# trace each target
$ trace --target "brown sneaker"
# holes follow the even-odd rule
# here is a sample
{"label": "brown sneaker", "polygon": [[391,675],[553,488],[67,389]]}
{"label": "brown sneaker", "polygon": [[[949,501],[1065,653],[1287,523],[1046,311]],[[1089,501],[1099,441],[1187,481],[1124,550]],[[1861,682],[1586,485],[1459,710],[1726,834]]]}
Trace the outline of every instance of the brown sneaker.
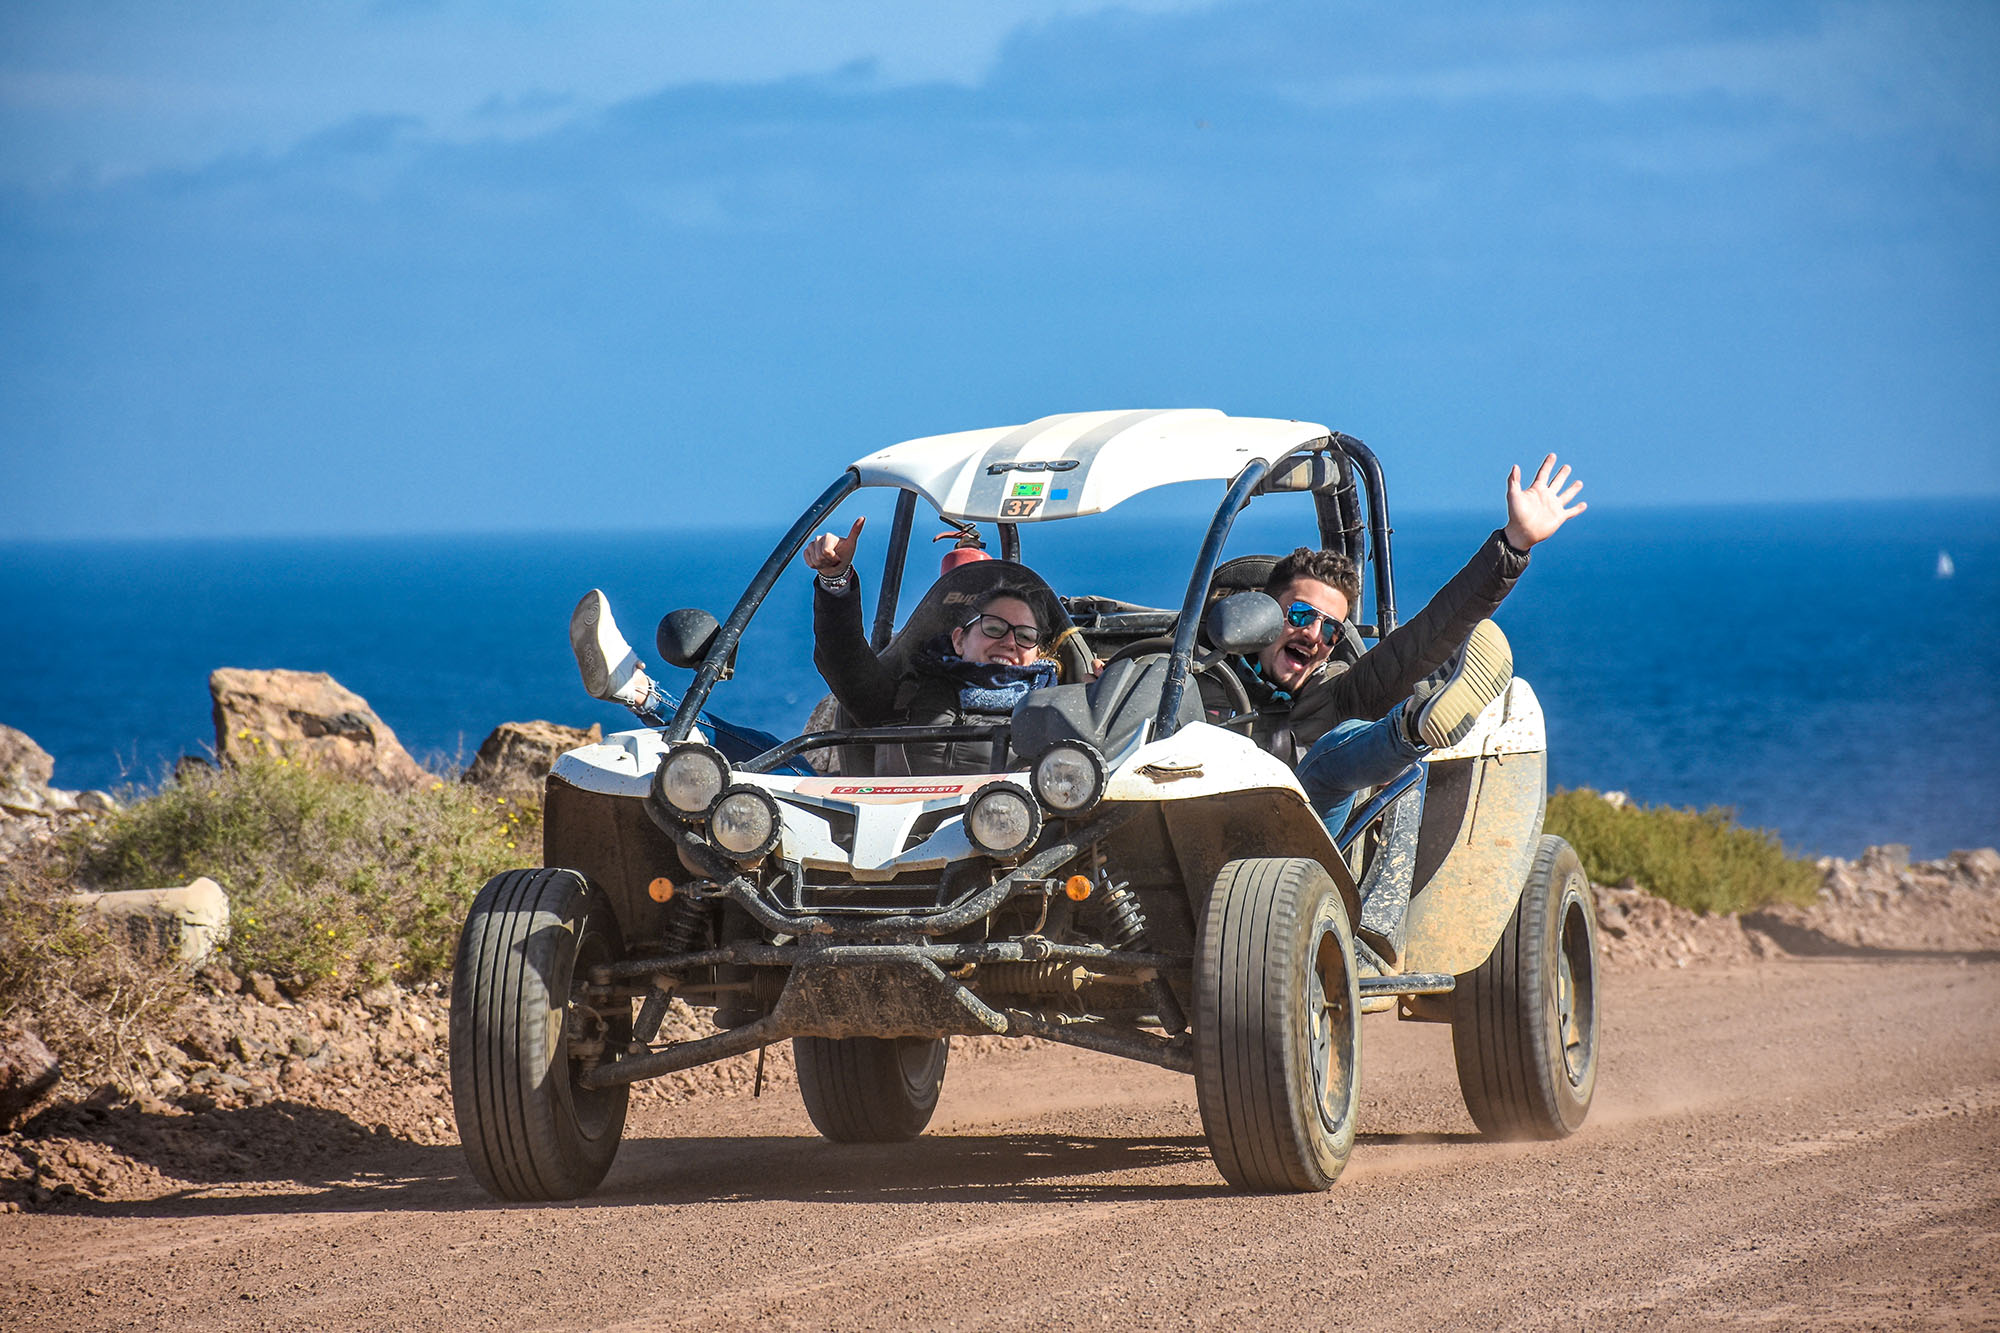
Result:
{"label": "brown sneaker", "polygon": [[1450,747],[1463,740],[1484,708],[1503,693],[1513,677],[1511,649],[1499,627],[1490,620],[1482,620],[1474,627],[1465,644],[1450,663],[1443,683],[1419,705],[1413,728],[1420,743],[1435,749]]}

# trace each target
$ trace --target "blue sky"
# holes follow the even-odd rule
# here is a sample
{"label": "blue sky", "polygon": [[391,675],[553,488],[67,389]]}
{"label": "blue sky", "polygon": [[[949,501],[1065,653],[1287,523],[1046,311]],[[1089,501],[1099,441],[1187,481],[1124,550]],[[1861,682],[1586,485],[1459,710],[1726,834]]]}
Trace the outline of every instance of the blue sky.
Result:
{"label": "blue sky", "polygon": [[1504,466],[1554,448],[1576,463],[1596,506],[2000,493],[2000,4],[1091,3],[466,3],[0,3],[0,537],[635,528],[755,520],[798,509],[847,460],[897,438],[1098,407],[1195,406],[1326,421],[1374,444],[1404,508],[1495,508]]}

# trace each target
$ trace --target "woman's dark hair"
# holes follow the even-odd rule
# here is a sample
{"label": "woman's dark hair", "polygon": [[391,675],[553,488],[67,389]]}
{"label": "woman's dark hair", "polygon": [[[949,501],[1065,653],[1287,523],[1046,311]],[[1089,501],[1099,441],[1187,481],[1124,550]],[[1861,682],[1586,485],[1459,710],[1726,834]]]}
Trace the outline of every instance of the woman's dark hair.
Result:
{"label": "woman's dark hair", "polygon": [[1037,628],[1045,632],[1049,629],[1041,609],[1041,597],[1038,591],[1020,585],[1001,584],[987,590],[976,597],[973,602],[973,613],[983,615],[994,601],[1004,598],[1011,598],[1021,602],[1029,607]]}
{"label": "woman's dark hair", "polygon": [[1311,579],[1329,586],[1342,593],[1348,603],[1350,617],[1358,611],[1362,597],[1359,573],[1353,561],[1344,554],[1330,550],[1298,547],[1276,563],[1265,583],[1265,593],[1274,596],[1300,578]]}

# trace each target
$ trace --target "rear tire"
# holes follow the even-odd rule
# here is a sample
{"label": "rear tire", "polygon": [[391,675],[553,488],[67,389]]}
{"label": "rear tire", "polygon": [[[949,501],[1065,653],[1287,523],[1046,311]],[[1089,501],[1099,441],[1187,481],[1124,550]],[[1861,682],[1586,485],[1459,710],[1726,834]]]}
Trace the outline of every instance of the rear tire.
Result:
{"label": "rear tire", "polygon": [[809,1117],[817,1130],[830,1141],[847,1143],[908,1141],[922,1133],[935,1111],[948,1061],[948,1038],[842,1038],[798,1037],[793,1042],[799,1088]]}
{"label": "rear tire", "polygon": [[1544,835],[1512,919],[1488,959],[1473,972],[1459,978],[1453,997],[1453,1044],[1460,1085],[1468,1110],[1479,1129],[1494,1138],[1554,1140],[1568,1136],[1583,1124],[1594,1094],[1598,1041],[1598,940],[1593,898],[1587,876],[1575,851],[1562,838]]}
{"label": "rear tire", "polygon": [[1339,891],[1320,863],[1307,859],[1277,858],[1232,861],[1219,872],[1205,912],[1195,975],[1196,1084],[1202,1119],[1218,1170],[1233,1186],[1263,1192],[1326,1190],[1343,1170],[1355,1140],[1360,1061],[1358,984],[1348,915]]}
{"label": "rear tire", "polygon": [[599,1185],[616,1155],[627,1109],[629,1085],[589,1090],[576,1086],[580,1066],[571,1045],[601,1040],[606,1054],[622,1051],[631,1034],[629,1002],[594,1016],[572,1004],[573,980],[589,966],[617,961],[622,952],[618,926],[603,895],[574,870],[538,869],[507,872],[490,880],[476,898],[463,928],[454,966],[449,1029],[452,1097],[459,1134],[473,1174],[488,1192],[504,1200],[547,1201],[577,1198]]}

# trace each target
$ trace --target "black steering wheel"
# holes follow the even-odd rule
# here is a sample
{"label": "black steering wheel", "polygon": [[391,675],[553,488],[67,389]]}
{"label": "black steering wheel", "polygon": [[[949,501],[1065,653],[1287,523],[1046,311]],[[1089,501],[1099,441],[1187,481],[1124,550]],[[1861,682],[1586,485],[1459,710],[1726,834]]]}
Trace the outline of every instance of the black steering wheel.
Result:
{"label": "black steering wheel", "polygon": [[[1204,664],[1198,660],[1191,665],[1194,675],[1209,674],[1222,683],[1235,713],[1220,725],[1226,725],[1255,714],[1255,710],[1242,681],[1227,665],[1223,655],[1218,655]],[[1170,652],[1174,643],[1171,636],[1156,636],[1125,645],[1105,661],[1105,669],[1119,661],[1144,656]]]}

